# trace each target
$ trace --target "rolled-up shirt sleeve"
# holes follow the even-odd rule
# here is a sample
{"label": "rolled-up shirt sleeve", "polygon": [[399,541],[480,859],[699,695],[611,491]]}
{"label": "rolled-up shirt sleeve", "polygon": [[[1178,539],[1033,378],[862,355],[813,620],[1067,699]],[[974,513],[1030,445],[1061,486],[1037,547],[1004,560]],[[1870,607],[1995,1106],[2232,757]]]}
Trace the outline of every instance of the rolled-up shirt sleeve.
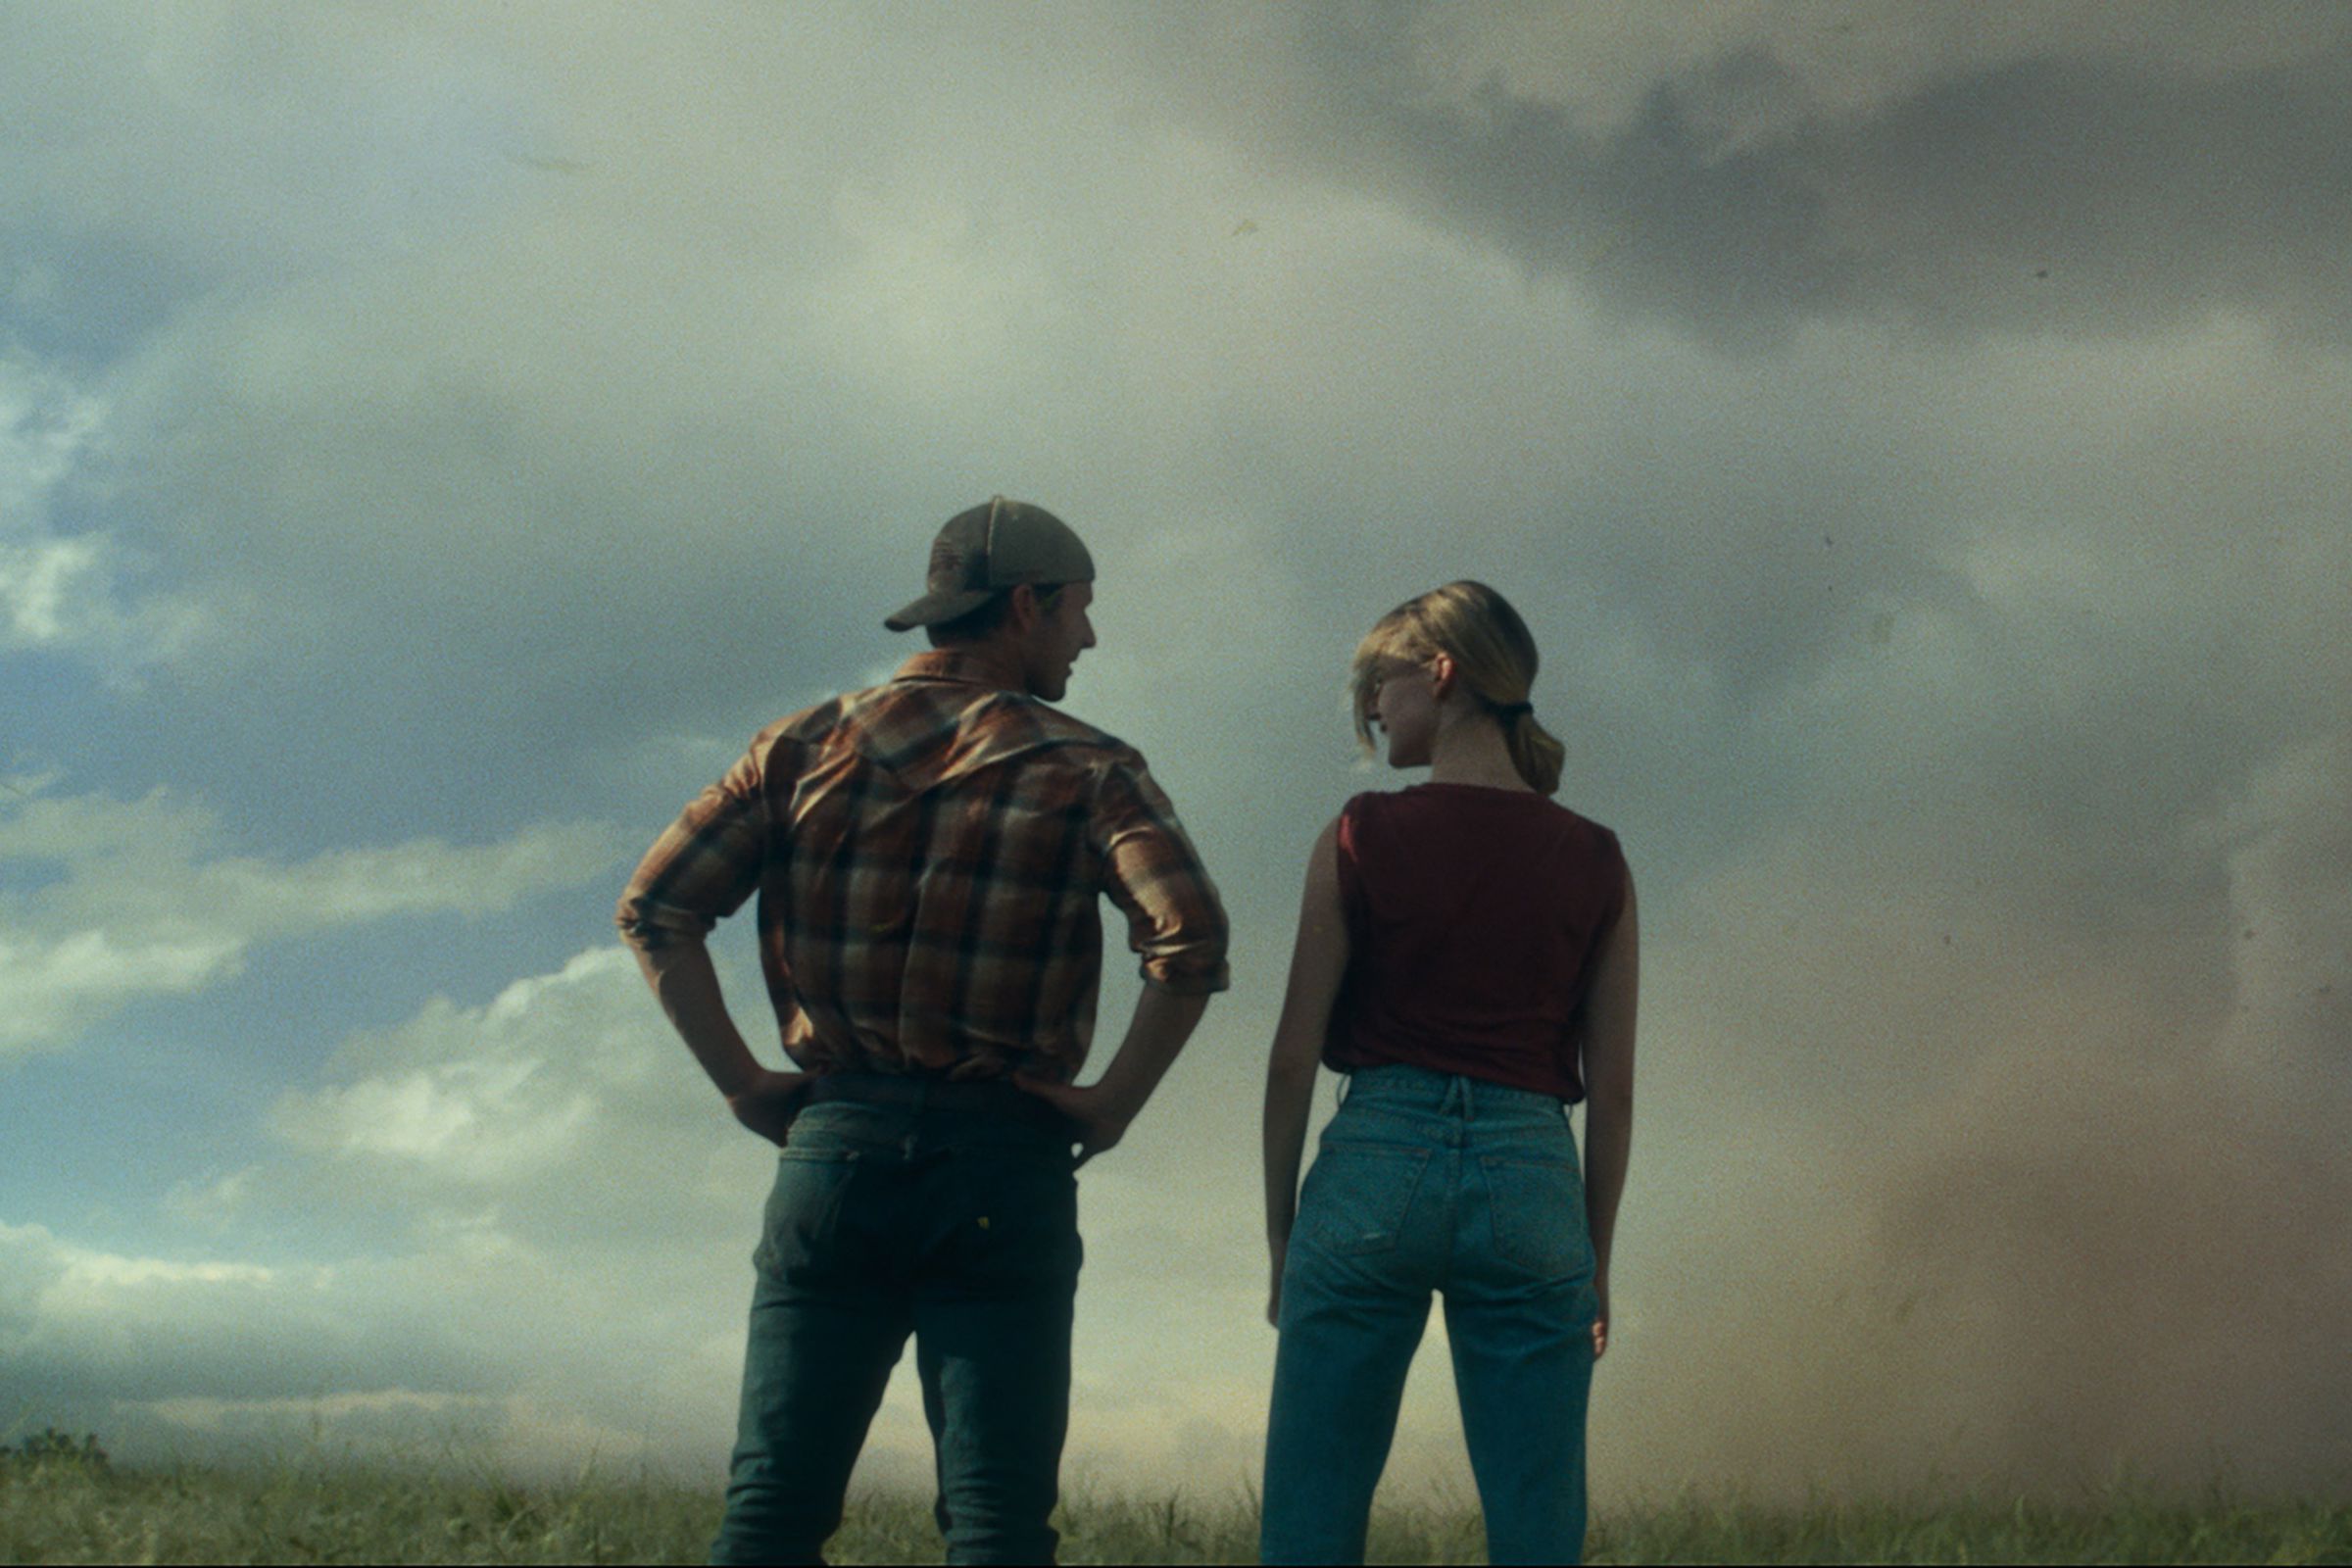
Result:
{"label": "rolled-up shirt sleeve", "polygon": [[682,942],[700,942],[718,920],[736,911],[760,885],[767,847],[767,827],[762,781],[763,747],[758,743],[717,782],[705,789],[659,838],[639,865],[616,908],[616,921],[624,942],[642,952],[657,952]]}
{"label": "rolled-up shirt sleeve", "polygon": [[1223,991],[1229,984],[1227,920],[1214,887],[1169,803],[1137,755],[1131,753],[1105,765],[1097,785],[1091,832],[1102,858],[1106,891],[1128,919],[1131,949],[1140,956],[1142,977],[1172,992],[1200,994]]}

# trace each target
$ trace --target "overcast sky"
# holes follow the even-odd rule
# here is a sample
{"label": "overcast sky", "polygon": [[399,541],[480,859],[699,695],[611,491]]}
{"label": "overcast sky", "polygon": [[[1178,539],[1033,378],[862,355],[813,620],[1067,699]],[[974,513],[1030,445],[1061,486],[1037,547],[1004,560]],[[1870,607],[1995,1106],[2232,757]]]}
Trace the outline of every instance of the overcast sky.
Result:
{"label": "overcast sky", "polygon": [[[1397,600],[1462,575],[1508,594],[1543,647],[1537,712],[1569,746],[1562,800],[1620,832],[1642,892],[1641,1115],[1592,1428],[1597,1487],[2101,1481],[2117,1469],[2302,1489],[2352,1487],[2348,1134],[2352,1136],[2352,658],[2342,633],[2352,578],[2352,13],[2336,6],[1720,5],[1680,8],[13,7],[0,11],[0,1422],[74,1424],[146,1456],[307,1443],[412,1453],[458,1442],[541,1467],[638,1456],[715,1484],[728,1440],[767,1152],[727,1119],[613,940],[610,911],[636,855],[760,725],[905,658],[879,618],[914,593],[938,522],[997,491],[1050,506],[1094,549],[1099,632],[1067,706],[1143,749],[1200,844],[1235,919],[1234,984],[1125,1146],[1086,1170],[1073,1470],[1113,1483],[1233,1489],[1254,1468],[1270,1362],[1256,1180],[1257,1096],[1306,845],[1349,793],[1411,782],[1356,761],[1340,695],[1354,638]],[[1435,1324],[1399,1438],[1398,1486],[1467,1488]],[[910,1369],[901,1369],[864,1474],[889,1483],[928,1471]],[[715,939],[740,1021],[772,1042],[746,917]],[[1135,985],[1114,956],[1102,1011],[1112,1041]]]}

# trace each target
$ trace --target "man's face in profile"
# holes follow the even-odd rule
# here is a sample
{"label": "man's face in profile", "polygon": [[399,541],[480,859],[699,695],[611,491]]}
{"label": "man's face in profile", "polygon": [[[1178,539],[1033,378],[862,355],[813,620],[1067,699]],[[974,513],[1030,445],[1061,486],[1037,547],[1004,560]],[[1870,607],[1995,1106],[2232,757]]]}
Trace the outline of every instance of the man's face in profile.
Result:
{"label": "man's face in profile", "polygon": [[1024,642],[1024,672],[1030,693],[1046,701],[1058,702],[1065,694],[1070,672],[1081,651],[1096,646],[1097,640],[1087,612],[1094,596],[1091,583],[1074,583],[1064,586],[1053,600],[1052,609],[1043,611]]}

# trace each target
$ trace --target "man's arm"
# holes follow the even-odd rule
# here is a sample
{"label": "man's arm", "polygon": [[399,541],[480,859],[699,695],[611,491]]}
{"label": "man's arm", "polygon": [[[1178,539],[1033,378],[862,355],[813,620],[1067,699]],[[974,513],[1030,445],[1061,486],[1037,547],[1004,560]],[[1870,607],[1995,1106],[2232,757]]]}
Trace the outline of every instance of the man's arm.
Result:
{"label": "man's arm", "polygon": [[1598,1315],[1593,1328],[1595,1357],[1606,1351],[1610,1312],[1609,1271],[1615,1220],[1628,1170],[1634,1097],[1635,1029],[1639,984],[1639,941],[1634,891],[1629,870],[1624,903],[1619,917],[1598,946],[1592,981],[1580,1008],[1576,1035],[1587,1097],[1585,1143],[1587,1219],[1594,1255]]}
{"label": "man's arm", "polygon": [[1097,1082],[1084,1088],[1016,1075],[1018,1086],[1057,1106],[1083,1129],[1078,1165],[1118,1144],[1199,1024],[1209,999],[1206,993],[1177,993],[1148,981],[1139,997],[1130,1026],[1108,1068]]}
{"label": "man's arm", "polygon": [[1056,1105],[1082,1128],[1080,1163],[1118,1144],[1193,1032],[1211,994],[1227,985],[1225,917],[1214,889],[1168,803],[1136,757],[1109,765],[1099,781],[1089,830],[1102,856],[1105,890],[1129,919],[1131,948],[1141,956],[1145,985],[1126,1036],[1102,1079],[1084,1088],[1016,1074],[1018,1085]]}
{"label": "man's arm", "polygon": [[1279,1323],[1281,1281],[1296,1213],[1304,1140],[1326,1032],[1349,957],[1349,944],[1338,872],[1338,821],[1326,827],[1311,850],[1289,982],[1269,1062],[1262,1128],[1266,1221],[1272,1279],[1268,1308],[1269,1322]]}
{"label": "man's arm", "polygon": [[781,1146],[807,1081],[805,1073],[775,1071],[760,1066],[732,1021],[707,946],[700,939],[679,939],[666,946],[637,950],[641,970],[669,1019],[740,1123]]}
{"label": "man's arm", "polygon": [[770,1072],[758,1064],[730,1017],[704,939],[717,920],[736,910],[756,890],[764,857],[766,828],[761,808],[763,734],[722,779],[700,794],[654,845],[638,867],[616,910],[616,922],[663,1010],[740,1122],[780,1145],[804,1082],[803,1074]]}

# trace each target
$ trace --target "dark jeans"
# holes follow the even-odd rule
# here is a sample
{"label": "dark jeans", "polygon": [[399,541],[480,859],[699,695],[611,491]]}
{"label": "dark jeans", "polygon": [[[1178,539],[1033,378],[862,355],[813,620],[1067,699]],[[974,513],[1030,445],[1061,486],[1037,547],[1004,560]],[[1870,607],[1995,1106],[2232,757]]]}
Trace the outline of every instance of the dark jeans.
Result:
{"label": "dark jeans", "polygon": [[1067,1422],[1072,1308],[1081,1256],[1069,1133],[1049,1108],[1005,1085],[1003,1105],[876,1104],[838,1100],[808,1105],[791,1127],[758,1250],[738,1438],[713,1563],[814,1563],[841,1520],[846,1486],[892,1369],[911,1332],[937,1464],[937,1514],[952,1562],[1050,1562],[1058,1540],[1050,1523]]}
{"label": "dark jeans", "polygon": [[1585,1423],[1592,1367],[1593,1267],[1575,1146],[1561,1102],[1543,1095],[1403,1065],[1356,1071],[1304,1184],[1285,1267],[1262,1499],[1262,1563],[1362,1563],[1370,1505],[1391,1446],[1407,1371],[1426,1323],[1432,1293],[1442,1293],[1465,1437],[1485,1516],[1490,1563],[1579,1563],[1586,1530]]}

